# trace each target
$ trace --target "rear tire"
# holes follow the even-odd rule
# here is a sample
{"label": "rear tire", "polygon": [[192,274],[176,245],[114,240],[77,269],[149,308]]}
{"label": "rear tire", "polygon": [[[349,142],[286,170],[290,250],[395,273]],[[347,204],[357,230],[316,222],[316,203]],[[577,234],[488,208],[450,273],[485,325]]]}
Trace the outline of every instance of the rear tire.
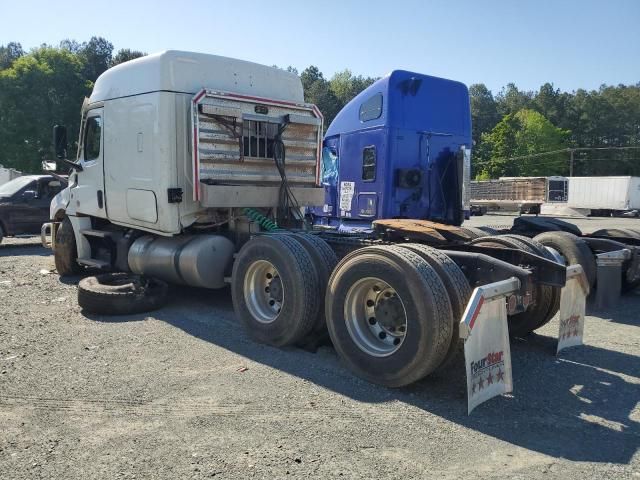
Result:
{"label": "rear tire", "polygon": [[327,327],[336,351],[348,368],[367,381],[389,387],[401,387],[417,381],[435,370],[443,362],[451,341],[453,317],[451,307],[444,284],[432,267],[416,253],[397,246],[364,247],[347,255],[338,265],[331,276],[326,296]]}
{"label": "rear tire", "polygon": [[304,233],[296,233],[291,236],[300,243],[311,257],[318,273],[319,283],[319,289],[317,294],[320,299],[320,303],[317,316],[312,329],[307,338],[303,339],[305,346],[316,344],[328,338],[325,315],[324,304],[324,300],[328,283],[330,276],[338,262],[336,254],[324,240],[315,235]]}
{"label": "rear tire", "polygon": [[[512,336],[523,336],[529,334],[539,326],[546,319],[554,301],[552,287],[544,285],[537,285],[535,293],[536,301],[534,305],[529,307],[523,312],[508,316],[509,334]],[[519,240],[505,236],[491,236],[475,240],[471,243],[478,245],[485,244],[488,246],[498,246],[522,250],[532,253],[537,254],[532,248],[525,243]]]}
{"label": "rear tire", "polygon": [[280,234],[256,236],[243,246],[234,262],[231,285],[233,305],[237,316],[252,338],[259,342],[281,347],[295,344],[310,332],[316,321],[321,300],[318,294],[320,288],[318,272],[310,255],[302,245],[290,235]]}
{"label": "rear tire", "polygon": [[483,230],[479,228],[475,227],[460,227],[460,229],[466,233],[473,239],[489,236],[490,234]]}
{"label": "rear tire", "polygon": [[65,217],[58,228],[56,234],[55,242],[54,259],[56,269],[60,276],[68,276],[80,274],[81,267],[77,262],[77,249],[75,236],[71,222],[68,217]]}
{"label": "rear tire", "polygon": [[640,239],[640,234],[636,232],[631,229],[619,228],[606,228],[594,231],[591,235],[596,236],[606,237],[623,238]]}
{"label": "rear tire", "polygon": [[108,273],[84,278],[78,284],[78,303],[83,310],[90,313],[105,315],[119,315],[141,313],[158,309],[166,303],[168,286],[165,282],[128,273]]}
{"label": "rear tire", "polygon": [[450,300],[453,315],[452,336],[448,350],[442,363],[437,367],[436,372],[441,372],[448,369],[461,351],[463,344],[459,336],[459,323],[462,318],[467,304],[472,294],[472,289],[466,277],[458,265],[449,257],[444,253],[434,248],[420,244],[401,244],[400,247],[413,251],[422,257],[438,274],[444,285]]}
{"label": "rear tire", "polygon": [[[508,237],[517,239],[528,246],[532,252],[542,257],[555,262],[557,260],[550,251],[546,249],[544,245],[534,239],[520,235],[509,234]],[[540,328],[553,319],[560,307],[561,291],[561,287],[546,286],[543,288],[550,288],[552,293],[552,298],[550,304],[549,309],[544,317],[537,326],[536,329]]]}
{"label": "rear tire", "polygon": [[498,230],[488,226],[481,226],[476,228],[490,235],[498,235]]}
{"label": "rear tire", "polygon": [[533,239],[544,245],[552,248],[558,251],[566,260],[567,265],[576,264],[581,264],[591,289],[595,285],[597,268],[595,257],[586,242],[580,238],[568,232],[553,231],[555,232],[546,232],[538,235]]}

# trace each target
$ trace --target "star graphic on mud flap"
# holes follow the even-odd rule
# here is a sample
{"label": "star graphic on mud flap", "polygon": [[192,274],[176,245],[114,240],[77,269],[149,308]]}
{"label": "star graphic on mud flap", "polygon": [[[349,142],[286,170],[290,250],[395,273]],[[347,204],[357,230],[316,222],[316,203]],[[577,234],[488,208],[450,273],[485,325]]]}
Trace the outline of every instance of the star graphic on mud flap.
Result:
{"label": "star graphic on mud flap", "polygon": [[480,381],[479,379],[478,386],[481,391],[484,387],[484,380],[482,376],[480,376]]}
{"label": "star graphic on mud flap", "polygon": [[504,382],[504,372],[499,368],[496,377],[496,379],[499,383],[500,381]]}
{"label": "star graphic on mud flap", "polygon": [[490,371],[487,377],[487,385],[490,385],[494,383],[493,380],[494,377]]}

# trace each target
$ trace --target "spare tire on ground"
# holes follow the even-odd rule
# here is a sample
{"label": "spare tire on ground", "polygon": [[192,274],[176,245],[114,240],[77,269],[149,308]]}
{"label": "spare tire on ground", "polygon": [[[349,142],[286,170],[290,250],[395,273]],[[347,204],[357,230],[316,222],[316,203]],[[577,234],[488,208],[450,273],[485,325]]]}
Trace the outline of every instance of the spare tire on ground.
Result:
{"label": "spare tire on ground", "polygon": [[158,309],[166,303],[168,286],[165,282],[155,279],[129,273],[107,273],[82,279],[78,286],[78,303],[83,310],[90,313],[105,315],[119,315],[141,313]]}

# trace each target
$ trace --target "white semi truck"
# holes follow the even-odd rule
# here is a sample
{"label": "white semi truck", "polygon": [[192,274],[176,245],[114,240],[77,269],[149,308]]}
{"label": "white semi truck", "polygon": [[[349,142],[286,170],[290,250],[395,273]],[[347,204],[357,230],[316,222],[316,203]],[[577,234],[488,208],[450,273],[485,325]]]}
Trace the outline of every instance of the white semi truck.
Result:
{"label": "white semi truck", "polygon": [[[300,78],[283,70],[211,55],[168,51],[121,64],[100,75],[90,96],[83,104],[77,160],[66,159],[66,129],[60,125],[53,130],[57,158],[71,167],[68,186],[51,203],[50,222],[43,226],[43,241],[53,247],[58,274],[71,275],[86,267],[119,273],[86,278],[80,282],[79,303],[83,308],[99,313],[126,313],[159,305],[167,282],[206,288],[220,288],[230,284],[235,313],[254,339],[276,346],[299,344],[327,333],[347,367],[367,380],[395,388],[413,382],[450,363],[460,349],[459,322],[465,313],[478,311],[467,307],[473,288],[506,280],[515,287],[504,294],[511,334],[526,334],[547,323],[557,312],[567,270],[542,244],[516,235],[479,239],[486,231],[404,218],[376,221],[376,228],[364,235],[311,231],[304,207],[323,207],[331,185],[321,182],[323,116],[314,105],[305,103]],[[354,163],[356,175],[378,168],[377,179],[393,182],[395,166],[376,161],[376,151],[364,141],[366,169]],[[462,147],[444,159],[462,168],[470,153]],[[463,175],[455,175],[457,204],[464,205]],[[467,95],[461,87],[446,94]],[[378,118],[386,108],[380,99]]]}

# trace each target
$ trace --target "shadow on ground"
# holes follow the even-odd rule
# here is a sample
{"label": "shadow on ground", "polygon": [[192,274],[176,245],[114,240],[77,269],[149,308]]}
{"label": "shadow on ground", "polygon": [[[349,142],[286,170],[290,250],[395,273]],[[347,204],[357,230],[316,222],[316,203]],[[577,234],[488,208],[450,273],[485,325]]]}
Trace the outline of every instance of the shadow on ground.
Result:
{"label": "shadow on ground", "polygon": [[17,256],[27,255],[32,256],[47,256],[52,255],[52,250],[43,247],[39,240],[27,243],[23,242],[15,243],[4,243],[0,244],[0,257]]}
{"label": "shadow on ground", "polygon": [[[515,394],[494,399],[479,407],[468,417],[466,413],[466,389],[463,359],[459,360],[446,377],[430,377],[408,388],[392,390],[370,384],[355,377],[341,365],[331,346],[321,347],[316,354],[295,348],[282,350],[254,343],[232,320],[233,314],[229,289],[214,291],[175,287],[169,306],[154,313],[153,317],[166,322],[196,337],[258,362],[307,380],[359,401],[375,402],[401,401],[466,427],[531,450],[576,461],[629,463],[640,445],[640,425],[630,417],[640,397],[640,385],[636,382],[640,372],[640,357],[628,354],[587,345],[563,351],[560,357],[555,357],[556,339],[537,334],[511,343]],[[640,311],[640,296],[622,298],[621,310]],[[124,317],[90,317],[98,321],[140,321],[149,315],[135,315]],[[640,325],[637,315],[634,325]]]}
{"label": "shadow on ground", "polygon": [[[598,316],[596,317],[616,323],[636,326],[640,325],[639,317],[640,307],[640,287],[632,291],[628,292],[623,295],[621,302],[610,308],[598,308],[593,295],[588,298],[587,307],[587,315]],[[629,305],[635,306],[629,309]]]}

